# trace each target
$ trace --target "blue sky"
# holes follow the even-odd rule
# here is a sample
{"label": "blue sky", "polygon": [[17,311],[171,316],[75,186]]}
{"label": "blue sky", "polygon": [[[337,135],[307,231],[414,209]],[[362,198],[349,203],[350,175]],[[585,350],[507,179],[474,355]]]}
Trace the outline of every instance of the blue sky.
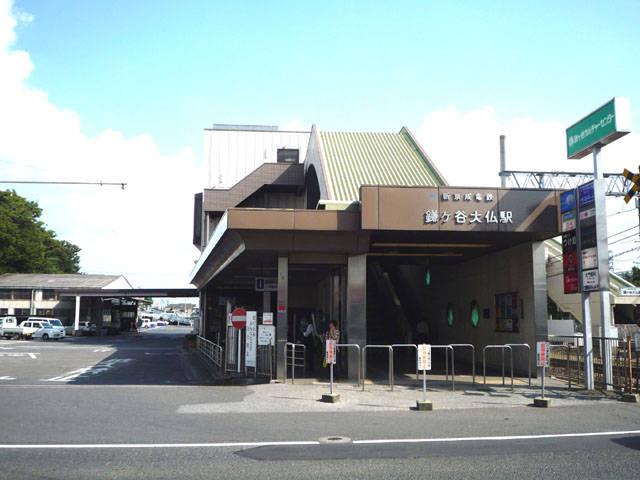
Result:
{"label": "blue sky", "polygon": [[[313,121],[323,130],[363,130],[398,131],[403,125],[411,128],[450,183],[462,185],[497,185],[498,134],[507,133],[508,169],[591,170],[590,160],[567,161],[563,136],[566,127],[616,95],[631,97],[633,124],[640,129],[640,1],[562,2],[296,1],[212,1],[30,0],[0,1],[0,178],[23,179],[128,181],[128,189],[14,187],[20,193],[40,202],[46,222],[64,238],[82,246],[82,270],[91,273],[123,273],[140,286],[183,286],[198,252],[191,244],[192,195],[203,188],[202,129],[214,123],[272,124],[307,129]],[[638,167],[640,136],[634,133],[604,149],[606,172]],[[632,226],[637,219],[631,211],[611,218],[610,233]],[[619,258],[616,270],[625,269],[640,257],[637,251]],[[612,212],[628,208],[618,199],[608,203]],[[637,245],[633,239],[615,245],[621,250]]]}
{"label": "blue sky", "polygon": [[29,52],[36,67],[29,83],[47,91],[52,101],[80,113],[86,134],[116,127],[127,135],[150,132],[162,148],[172,149],[190,145],[199,148],[202,128],[213,122],[283,123],[292,119],[317,123],[325,129],[397,130],[401,125],[417,126],[427,112],[453,104],[462,110],[491,105],[503,119],[525,115],[533,119],[571,122],[617,94],[640,98],[640,2],[625,2],[412,2],[162,1],[65,1],[17,1],[16,8],[33,14],[34,22],[20,29],[16,46]]}

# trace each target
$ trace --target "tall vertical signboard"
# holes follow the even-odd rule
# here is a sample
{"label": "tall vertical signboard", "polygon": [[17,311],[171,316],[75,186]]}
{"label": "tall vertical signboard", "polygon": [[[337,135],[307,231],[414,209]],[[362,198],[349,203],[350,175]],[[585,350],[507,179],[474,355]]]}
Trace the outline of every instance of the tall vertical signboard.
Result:
{"label": "tall vertical signboard", "polygon": [[[578,159],[593,153],[594,180],[578,187],[575,192],[577,199],[575,226],[577,232],[576,245],[578,268],[578,289],[574,286],[573,270],[565,268],[565,293],[582,292],[582,298],[585,389],[590,390],[594,388],[590,297],[592,292],[599,292],[602,335],[606,336],[611,326],[610,315],[608,257],[605,194],[605,187],[601,165],[601,148],[630,132],[631,112],[629,99],[617,96],[566,129],[567,159]],[[610,354],[606,341],[603,356],[604,385],[612,383],[612,375]],[[571,246],[569,235],[565,236],[565,212],[562,212],[563,230],[563,261],[568,258]],[[567,233],[572,225],[570,219],[571,215],[567,215]],[[565,251],[565,238],[568,247]]]}
{"label": "tall vertical signboard", "polygon": [[561,224],[562,232],[562,250],[564,294],[578,293],[580,290],[580,271],[577,254],[576,207],[576,193],[574,189],[561,193],[561,214],[562,220]]}

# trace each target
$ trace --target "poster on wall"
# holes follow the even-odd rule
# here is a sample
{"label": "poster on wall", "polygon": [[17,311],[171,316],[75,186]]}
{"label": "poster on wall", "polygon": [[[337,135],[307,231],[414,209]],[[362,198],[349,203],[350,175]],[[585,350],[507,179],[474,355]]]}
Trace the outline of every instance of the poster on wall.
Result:
{"label": "poster on wall", "polygon": [[517,292],[516,292],[510,292],[496,295],[496,331],[501,332],[510,332],[517,333],[519,330],[518,294]]}

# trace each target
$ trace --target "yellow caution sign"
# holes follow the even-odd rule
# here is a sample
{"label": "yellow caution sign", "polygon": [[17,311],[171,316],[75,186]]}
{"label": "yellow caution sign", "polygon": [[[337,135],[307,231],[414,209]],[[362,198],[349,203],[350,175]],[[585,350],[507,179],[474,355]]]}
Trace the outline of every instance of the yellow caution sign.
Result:
{"label": "yellow caution sign", "polygon": [[628,203],[640,190],[640,174],[633,174],[632,172],[625,168],[623,172],[623,176],[624,176],[626,180],[631,181],[632,185],[630,189],[627,193],[624,198],[625,202]]}

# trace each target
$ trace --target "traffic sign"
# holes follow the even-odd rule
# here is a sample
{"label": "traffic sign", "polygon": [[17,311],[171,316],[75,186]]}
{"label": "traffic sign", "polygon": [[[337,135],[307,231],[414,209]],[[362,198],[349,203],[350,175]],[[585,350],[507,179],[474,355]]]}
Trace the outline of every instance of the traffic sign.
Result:
{"label": "traffic sign", "polygon": [[418,370],[422,371],[431,370],[431,344],[418,344]]}
{"label": "traffic sign", "polygon": [[245,328],[246,324],[246,317],[247,313],[245,309],[241,307],[237,307],[232,311],[231,316],[231,322],[233,327],[237,329],[241,329]]}
{"label": "traffic sign", "polygon": [[634,174],[630,171],[625,168],[623,172],[623,176],[624,176],[626,180],[630,181],[632,185],[630,189],[624,197],[625,203],[628,203],[640,190],[640,174]]}

